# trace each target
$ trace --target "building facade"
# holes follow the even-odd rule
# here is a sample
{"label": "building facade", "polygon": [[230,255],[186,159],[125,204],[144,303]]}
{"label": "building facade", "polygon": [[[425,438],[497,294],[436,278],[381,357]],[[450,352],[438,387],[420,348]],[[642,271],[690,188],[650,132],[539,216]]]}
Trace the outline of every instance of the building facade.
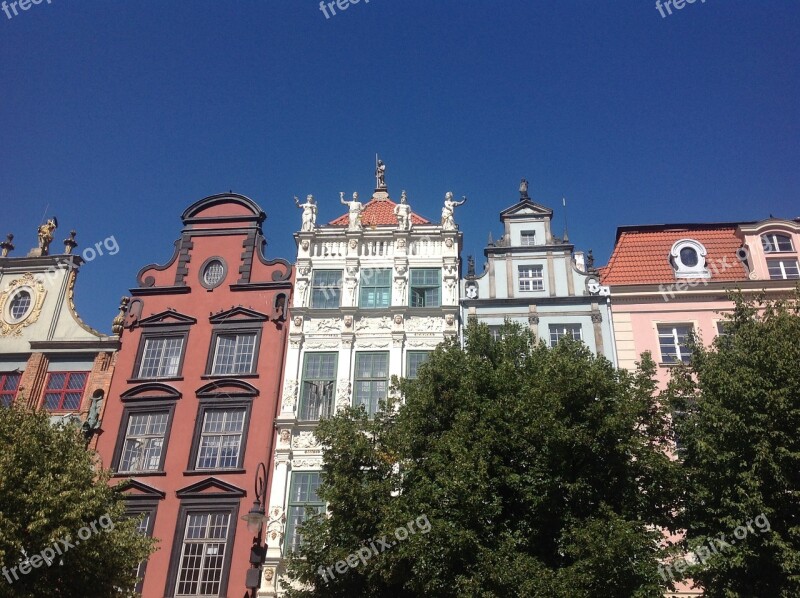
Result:
{"label": "building facade", "polygon": [[297,529],[306,516],[307,508],[325,510],[316,493],[323,454],[313,434],[318,421],[345,406],[360,406],[373,414],[388,394],[392,376],[414,377],[420,365],[439,343],[458,334],[458,287],[461,235],[454,221],[454,210],[464,202],[454,200],[451,192],[446,195],[440,223],[436,224],[412,212],[404,191],[398,204],[391,200],[384,179],[384,165],[378,164],[376,189],[369,202],[362,204],[355,193],[352,200],[339,199],[349,212],[325,225],[316,226],[316,205],[310,195],[300,206],[303,210],[301,230],[295,234],[298,249],[296,283],[280,413],[277,422],[279,435],[272,478],[264,583],[258,596],[280,596],[285,589],[284,560],[302,541]]}
{"label": "building facade", "polygon": [[74,295],[78,272],[85,261],[72,250],[78,245],[75,230],[63,242],[64,252],[50,251],[58,221],[54,217],[37,229],[38,245],[23,256],[14,256],[13,234],[0,244],[0,406],[7,407],[14,403],[49,411],[53,422],[69,423],[82,427],[88,442],[93,442],[101,422],[119,345],[119,336],[102,334],[84,323],[75,310]]}
{"label": "building facade", "polygon": [[730,311],[733,305],[727,294],[729,290],[739,289],[750,295],[763,292],[772,297],[784,296],[792,292],[798,280],[798,251],[800,247],[800,220],[769,219],[757,222],[628,226],[618,228],[615,247],[607,266],[601,270],[602,283],[610,288],[619,366],[632,370],[643,351],[649,351],[659,366],[658,377],[662,387],[669,379],[669,369],[676,364],[690,360],[687,342],[690,333],[697,335],[707,344],[724,331],[724,313]]}
{"label": "building facade", "polygon": [[[790,295],[800,277],[798,266],[798,250],[800,246],[800,220],[783,220],[771,218],[760,222],[629,226],[618,228],[615,247],[607,266],[601,269],[602,281],[610,290],[620,368],[634,369],[643,352],[649,352],[658,365],[657,378],[661,389],[669,382],[671,367],[690,360],[689,337],[695,334],[707,345],[719,334],[724,334],[724,314],[734,306],[727,291],[739,289],[746,295],[761,293],[773,298]],[[668,598],[696,597],[703,595],[689,582],[677,583],[675,591],[668,594]]]}
{"label": "building facade", "polygon": [[270,458],[288,325],[286,312],[291,300],[293,269],[286,260],[267,260],[262,253],[265,243],[261,228],[266,214],[251,198],[231,193],[203,198],[182,213],[183,230],[168,264],[142,267],[123,320],[124,332],[98,449],[103,465],[113,470],[115,484],[122,482],[129,513],[141,516],[140,531],[159,539],[158,550],[140,565],[139,589],[145,598],[184,596],[241,596],[245,591],[254,536],[241,519],[254,500],[254,478]]}
{"label": "building facade", "polygon": [[564,238],[555,237],[552,228],[553,210],[533,201],[528,194],[528,182],[522,179],[519,201],[499,213],[504,231],[498,241],[490,240],[484,252],[487,262],[482,273],[476,274],[473,261],[470,257],[467,276],[461,281],[462,289],[461,307],[463,320],[474,319],[489,326],[493,334],[497,335],[506,319],[528,326],[532,333],[552,346],[565,336],[585,343],[595,354],[603,355],[616,364],[607,288],[601,286],[591,257],[576,251],[565,234]]}

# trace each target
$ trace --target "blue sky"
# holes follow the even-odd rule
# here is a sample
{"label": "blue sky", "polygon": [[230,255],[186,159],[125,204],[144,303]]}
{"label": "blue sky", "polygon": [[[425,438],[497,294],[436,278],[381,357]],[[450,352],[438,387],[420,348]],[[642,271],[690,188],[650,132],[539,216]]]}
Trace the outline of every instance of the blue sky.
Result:
{"label": "blue sky", "polygon": [[75,298],[86,322],[107,332],[119,301],[143,265],[169,259],[184,207],[205,196],[230,190],[250,196],[267,211],[268,256],[294,259],[293,233],[301,223],[291,197],[313,193],[320,204],[320,222],[339,216],[338,191],[371,193],[375,152],[387,162],[387,184],[395,200],[404,188],[415,211],[436,219],[446,190],[470,199],[456,214],[466,239],[463,255],[476,254],[479,269],[488,232],[499,233],[498,211],[517,201],[519,179],[528,178],[533,199],[556,209],[557,230],[563,226],[562,196],[567,196],[570,239],[581,249],[593,248],[599,265],[608,259],[619,224],[745,220],[800,216],[800,3],[795,0],[697,0],[663,19],[651,1],[489,0],[364,0],[326,19],[316,0],[155,1],[46,0],[9,19],[0,11],[0,233],[14,232],[17,256],[35,245],[35,230],[45,214],[59,218],[58,242],[75,227],[81,250],[112,235],[121,249],[83,266]]}

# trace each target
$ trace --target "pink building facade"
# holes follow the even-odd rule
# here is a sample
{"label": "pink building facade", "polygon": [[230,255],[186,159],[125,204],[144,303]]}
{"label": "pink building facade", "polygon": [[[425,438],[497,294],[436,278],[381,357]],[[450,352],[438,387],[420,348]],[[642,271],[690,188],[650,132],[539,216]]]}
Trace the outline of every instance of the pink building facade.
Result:
{"label": "pink building facade", "polygon": [[[759,222],[628,226],[619,228],[614,250],[607,266],[600,270],[602,283],[610,288],[613,327],[619,367],[634,369],[642,354],[647,350],[658,365],[657,377],[661,389],[669,382],[671,367],[689,360],[688,334],[696,334],[708,345],[719,334],[724,333],[724,313],[731,311],[733,304],[728,295],[728,291],[740,289],[746,296],[762,293],[774,299],[792,293],[800,278],[798,267],[800,244],[800,219],[784,220],[770,218]],[[689,583],[677,585],[675,591],[668,594],[667,598],[682,598],[703,595]]]}
{"label": "pink building facade", "polygon": [[748,296],[762,292],[771,297],[786,296],[793,291],[799,279],[800,219],[788,220],[772,218],[757,222],[628,226],[619,228],[614,250],[607,266],[601,270],[602,284],[610,287],[614,333],[620,367],[633,369],[643,352],[648,351],[659,366],[658,377],[662,386],[668,381],[670,368],[678,363],[688,361],[687,335],[694,332],[708,345],[722,331],[725,312],[729,312],[734,304],[728,297],[728,291],[739,289]]}

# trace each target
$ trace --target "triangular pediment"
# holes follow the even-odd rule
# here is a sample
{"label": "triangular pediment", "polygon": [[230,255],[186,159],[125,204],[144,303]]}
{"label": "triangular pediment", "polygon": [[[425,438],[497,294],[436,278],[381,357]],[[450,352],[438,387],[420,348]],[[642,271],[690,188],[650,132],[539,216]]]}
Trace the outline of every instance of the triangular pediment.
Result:
{"label": "triangular pediment", "polygon": [[507,208],[500,213],[501,219],[517,217],[517,218],[528,217],[538,218],[547,217],[552,217],[553,210],[534,202],[530,199],[526,198]]}
{"label": "triangular pediment", "polygon": [[144,327],[149,326],[189,325],[195,324],[197,320],[190,316],[181,313],[170,308],[170,309],[152,315],[139,321],[138,325]]}
{"label": "triangular pediment", "polygon": [[166,493],[153,487],[134,479],[130,479],[118,484],[115,488],[116,491],[121,492],[126,500],[160,500],[166,497]]}
{"label": "triangular pediment", "polygon": [[246,496],[246,491],[240,488],[213,477],[210,477],[176,491],[176,496],[181,499],[190,498],[215,498],[219,497],[238,498]]}
{"label": "triangular pediment", "polygon": [[138,385],[125,391],[120,396],[121,401],[152,399],[178,399],[182,396],[180,392],[171,386],[161,383],[152,382]]}
{"label": "triangular pediment", "polygon": [[241,322],[263,322],[269,319],[267,315],[251,309],[240,306],[235,306],[212,315],[208,320],[213,324]]}
{"label": "triangular pediment", "polygon": [[217,380],[205,385],[197,390],[196,394],[198,398],[219,398],[256,397],[259,393],[258,389],[244,381],[238,380]]}

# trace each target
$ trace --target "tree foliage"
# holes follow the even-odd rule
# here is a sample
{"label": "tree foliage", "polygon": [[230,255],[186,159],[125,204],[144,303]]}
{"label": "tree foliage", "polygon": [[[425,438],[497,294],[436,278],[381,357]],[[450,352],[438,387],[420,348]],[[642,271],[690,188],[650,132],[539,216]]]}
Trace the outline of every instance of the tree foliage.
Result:
{"label": "tree foliage", "polygon": [[125,518],[123,500],[108,484],[108,473],[95,468],[93,453],[87,450],[81,433],[72,426],[52,426],[45,412],[34,412],[21,407],[0,408],[0,549],[0,562],[4,568],[0,577],[0,596],[21,598],[47,596],[71,598],[132,596],[137,563],[151,553],[152,541],[136,533],[136,521]]}
{"label": "tree foliage", "polygon": [[[518,325],[506,323],[499,341],[494,341],[485,325],[470,324],[463,349],[454,342],[440,347],[420,369],[418,379],[398,382],[402,403],[371,419],[355,408],[320,423],[317,435],[326,447],[320,496],[329,503],[329,516],[312,518],[303,528],[304,545],[288,567],[298,586],[289,593],[292,597],[399,596],[531,596],[575,598],[602,596],[661,597],[666,586],[656,570],[663,553],[661,527],[671,527],[677,474],[665,450],[669,438],[668,415],[654,398],[654,362],[645,357],[635,373],[617,370],[604,358],[594,356],[583,344],[566,339],[550,349]],[[385,536],[394,545],[340,572],[333,566]],[[395,530],[422,517],[431,524],[428,533],[413,533],[395,542]]]}
{"label": "tree foliage", "polygon": [[[675,371],[668,394],[675,410],[683,415],[675,421],[685,490],[681,522],[687,533],[686,545],[709,544],[708,539],[724,534],[727,545],[688,572],[710,598],[742,596],[800,597],[800,293],[794,299],[778,301],[744,300],[741,295],[735,296],[735,308],[724,324],[725,334],[716,338],[710,349],[696,342],[691,364]],[[733,537],[733,531],[751,522],[744,538]],[[757,516],[763,516],[769,525],[753,525]]]}

